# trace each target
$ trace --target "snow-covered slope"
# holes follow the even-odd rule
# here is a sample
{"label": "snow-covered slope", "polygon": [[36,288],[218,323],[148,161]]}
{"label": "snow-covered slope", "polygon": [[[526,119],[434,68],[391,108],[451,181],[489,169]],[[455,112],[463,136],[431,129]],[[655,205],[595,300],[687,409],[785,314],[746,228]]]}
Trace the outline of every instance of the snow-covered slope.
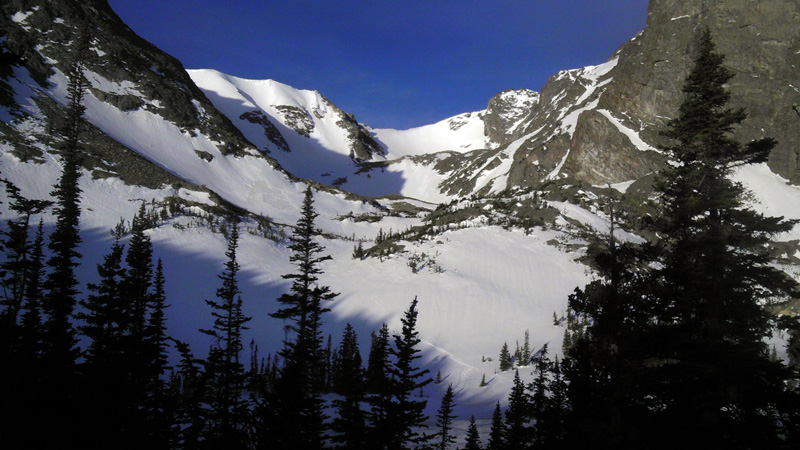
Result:
{"label": "snow-covered slope", "polygon": [[262,150],[268,152],[293,174],[301,177],[331,184],[336,178],[349,175],[354,166],[354,160],[383,160],[383,150],[373,143],[369,151],[362,153],[357,150],[359,125],[318,92],[296,89],[273,80],[248,80],[228,75],[212,70],[190,70],[189,73],[193,80],[206,94],[218,109],[231,119],[243,132],[247,138]]}
{"label": "snow-covered slope", "polygon": [[395,159],[406,156],[416,156],[436,153],[447,151],[463,152],[487,148],[487,142],[484,132],[483,111],[466,113],[440,121],[434,124],[405,130],[385,129],[375,129],[374,132],[378,140],[386,146],[388,158]]}
{"label": "snow-covered slope", "polygon": [[[368,196],[401,195],[431,202],[449,201],[452,197],[441,194],[439,185],[448,175],[432,167],[429,159],[404,159],[405,157],[424,156],[446,151],[462,153],[488,147],[484,131],[483,112],[466,113],[426,126],[407,130],[371,129],[356,122],[354,118],[336,107],[319,92],[297,89],[273,80],[246,80],[211,70],[188,70],[190,76],[217,108],[227,116],[251,142],[267,152],[292,174],[326,184],[338,186],[349,191]],[[392,162],[380,166],[381,170],[365,171],[364,163]]]}

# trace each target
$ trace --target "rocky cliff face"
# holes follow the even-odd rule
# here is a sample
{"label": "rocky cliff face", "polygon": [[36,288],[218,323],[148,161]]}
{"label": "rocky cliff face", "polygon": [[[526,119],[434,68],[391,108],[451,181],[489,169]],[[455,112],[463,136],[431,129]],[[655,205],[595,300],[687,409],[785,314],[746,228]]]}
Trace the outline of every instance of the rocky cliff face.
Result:
{"label": "rocky cliff face", "polygon": [[[221,153],[233,155],[258,154],[256,150],[228,120],[214,108],[202,92],[192,82],[181,63],[136,35],[111,9],[105,0],[81,1],[14,0],[0,5],[0,29],[5,50],[16,63],[10,70],[5,70],[4,84],[9,88],[12,77],[31,78],[33,84],[18,80],[16,95],[6,95],[3,104],[12,115],[0,122],[0,133],[12,146],[16,155],[25,161],[41,159],[43,148],[58,149],[60,123],[63,105],[54,93],[61,89],[54,85],[54,76],[66,73],[74,57],[71,44],[78,38],[80,28],[84,26],[90,30],[91,41],[85,64],[89,85],[88,94],[121,111],[146,110],[163,118],[191,136],[200,132],[215,141]],[[107,136],[96,127],[90,126],[85,135],[84,164],[96,177],[117,176],[129,183],[153,187],[181,181]],[[27,103],[24,109],[19,103]]]}
{"label": "rocky cliff face", "polygon": [[528,89],[520,89],[518,90],[507,90],[498,94],[489,101],[484,117],[485,133],[491,145],[495,147],[514,140],[520,137],[526,120],[538,104],[540,98],[539,93]]}
{"label": "rocky cliff face", "polygon": [[800,114],[792,109],[800,100],[800,2],[785,0],[774,1],[734,0],[724,1],[651,0],[646,30],[621,47],[604,65],[562,72],[552,77],[542,90],[540,100],[525,114],[527,123],[516,126],[515,133],[506,134],[487,122],[487,133],[495,140],[508,138],[501,147],[519,144],[511,142],[521,136],[528,137],[514,153],[514,162],[508,174],[508,186],[534,186],[547,178],[569,176],[594,184],[614,183],[640,178],[658,169],[665,161],[656,148],[665,143],[660,135],[682,100],[681,87],[692,62],[696,38],[706,26],[710,29],[720,52],[726,55],[726,64],[736,75],[729,85],[734,99],[731,107],[745,107],[750,117],[734,134],[743,141],[769,136],[780,141],[768,162],[772,170],[795,183],[800,183]]}
{"label": "rocky cliff face", "polygon": [[745,141],[771,135],[780,143],[772,153],[769,164],[772,170],[796,183],[800,182],[800,167],[797,162],[800,151],[800,119],[791,109],[800,99],[800,5],[797,1],[781,0],[765,2],[749,0],[703,1],[652,0],[649,7],[648,25],[642,35],[621,48],[617,79],[601,100],[600,107],[628,113],[632,120],[644,124],[642,136],[649,142],[659,143],[657,131],[663,128],[666,117],[674,116],[682,99],[680,89],[691,64],[697,35],[706,27],[710,29],[718,50],[726,56],[725,65],[736,74],[730,83],[733,107],[744,107],[750,116],[735,133],[738,138]]}

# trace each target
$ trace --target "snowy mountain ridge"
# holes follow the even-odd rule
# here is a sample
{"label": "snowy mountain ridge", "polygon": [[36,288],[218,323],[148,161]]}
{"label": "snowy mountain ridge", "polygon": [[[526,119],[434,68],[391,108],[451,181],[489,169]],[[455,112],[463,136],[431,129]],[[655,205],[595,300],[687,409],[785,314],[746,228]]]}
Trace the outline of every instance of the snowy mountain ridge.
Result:
{"label": "snowy mountain ridge", "polygon": [[[299,90],[273,80],[246,80],[211,70],[188,70],[189,74],[216,107],[236,125],[251,142],[274,158],[288,171],[300,177],[335,186],[366,196],[402,195],[435,202],[447,199],[428,180],[432,178],[439,184],[446,178],[446,174],[428,168],[426,163],[413,159],[443,152],[463,153],[486,148],[487,144],[484,134],[483,111],[462,114],[431,125],[407,130],[373,129],[356,122],[354,117],[342,112],[317,91]],[[383,163],[380,170],[371,170],[363,163]],[[358,151],[359,144],[370,151]],[[403,178],[401,187],[396,179]]]}

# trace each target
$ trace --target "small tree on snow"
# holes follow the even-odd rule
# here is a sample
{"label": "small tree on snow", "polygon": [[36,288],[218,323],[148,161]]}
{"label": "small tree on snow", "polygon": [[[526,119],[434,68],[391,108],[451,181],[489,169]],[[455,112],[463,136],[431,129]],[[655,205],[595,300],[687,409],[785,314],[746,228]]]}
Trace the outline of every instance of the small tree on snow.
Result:
{"label": "small tree on snow", "polygon": [[436,422],[437,432],[435,436],[437,440],[436,447],[439,450],[446,450],[449,446],[455,442],[455,437],[452,431],[452,422],[455,416],[453,416],[454,402],[454,392],[451,383],[447,389],[443,397],[441,405],[436,416]]}

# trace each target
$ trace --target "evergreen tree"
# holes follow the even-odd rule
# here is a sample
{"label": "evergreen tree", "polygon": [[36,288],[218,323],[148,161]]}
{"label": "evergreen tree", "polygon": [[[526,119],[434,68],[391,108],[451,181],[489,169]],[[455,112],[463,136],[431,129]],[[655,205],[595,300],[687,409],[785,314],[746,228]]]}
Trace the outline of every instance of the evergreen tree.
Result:
{"label": "evergreen tree", "polygon": [[78,356],[76,334],[70,320],[76,301],[78,282],[74,272],[81,257],[77,249],[82,240],[79,234],[80,209],[79,166],[79,142],[84,123],[83,115],[85,110],[82,101],[88,83],[83,74],[90,38],[84,26],[73,50],[73,60],[67,74],[69,81],[67,92],[67,118],[64,133],[64,143],[61,153],[62,174],[51,195],[56,198],[55,214],[56,222],[48,246],[52,253],[47,265],[51,268],[44,285],[48,290],[42,305],[48,319],[44,322],[46,359],[50,366],[49,377],[63,394],[69,391],[63,385],[73,378],[75,360]]}
{"label": "evergreen tree", "polygon": [[356,390],[363,392],[364,388],[364,370],[362,366],[362,360],[358,345],[357,336],[355,331],[352,326],[348,323],[343,334],[341,345],[338,350],[334,372],[336,375],[333,381],[334,392],[345,396],[350,391]]}
{"label": "evergreen tree", "polygon": [[353,259],[363,260],[364,259],[366,254],[363,248],[363,243],[359,240],[357,245],[354,248],[352,255]]}
{"label": "evergreen tree", "polygon": [[180,356],[180,361],[172,380],[172,394],[176,399],[173,411],[174,432],[174,447],[192,450],[201,448],[202,436],[206,420],[206,412],[202,406],[205,396],[204,391],[203,374],[200,366],[186,343],[173,339],[176,348]]}
{"label": "evergreen tree", "polygon": [[324,365],[324,353],[322,349],[321,322],[322,314],[330,310],[322,305],[338,296],[328,287],[318,285],[318,277],[322,272],[320,265],[331,257],[321,255],[325,248],[314,239],[319,233],[313,223],[318,215],[313,208],[313,193],[310,186],[305,191],[300,218],[291,237],[289,247],[293,252],[289,261],[297,267],[297,272],[283,275],[284,279],[292,280],[290,291],[280,296],[277,301],[283,305],[281,309],[271,314],[273,318],[288,320],[287,330],[294,332],[294,340],[286,339],[281,353],[284,363],[274,404],[277,421],[276,433],[272,438],[279,448],[295,448],[299,446],[310,449],[321,448],[323,444],[323,435],[325,418],[321,393],[324,387],[319,368]]}
{"label": "evergreen tree", "polygon": [[500,352],[499,358],[500,370],[502,372],[509,370],[513,367],[513,362],[508,347],[507,343],[504,342]]}
{"label": "evergreen tree", "polygon": [[[128,269],[124,281],[124,288],[130,309],[130,320],[127,326],[134,341],[138,343],[144,343],[146,334],[149,302],[153,283],[153,250],[150,238],[145,232],[147,228],[145,203],[143,202],[140,207],[132,222],[129,246],[125,259]],[[142,358],[146,356],[143,351],[139,351],[138,357]]]}
{"label": "evergreen tree", "polygon": [[239,358],[243,349],[242,332],[250,318],[245,316],[242,310],[242,299],[237,277],[240,267],[236,258],[239,241],[239,225],[234,221],[230,227],[224,272],[219,277],[223,285],[216,290],[217,301],[206,300],[206,304],[211,307],[214,324],[212,328],[200,330],[212,338],[213,344],[206,364],[207,384],[206,398],[209,405],[206,440],[211,445],[223,445],[227,448],[245,448],[247,443],[247,430],[244,426],[248,412],[248,406],[242,397],[245,383],[245,369]]}
{"label": "evergreen tree", "polygon": [[506,441],[507,432],[500,406],[499,401],[498,401],[493,412],[489,440],[487,444],[486,450],[507,450],[507,439]]}
{"label": "evergreen tree", "polygon": [[526,366],[530,364],[532,359],[532,353],[530,345],[530,335],[529,330],[526,330],[524,336],[524,342],[520,352],[520,356],[521,361],[519,365],[524,365]]}
{"label": "evergreen tree", "polygon": [[394,419],[391,414],[392,400],[392,380],[389,374],[390,360],[390,335],[387,323],[383,323],[377,334],[373,333],[372,338],[372,343],[368,359],[368,365],[366,375],[366,387],[369,394],[367,398],[370,406],[367,416],[369,426],[368,433],[369,448],[386,448],[386,436],[393,436]]}
{"label": "evergreen tree", "polygon": [[505,440],[507,448],[512,449],[526,449],[531,448],[534,437],[531,422],[531,400],[524,385],[519,376],[519,372],[516,370],[513,386],[509,396],[509,406],[505,413],[505,423],[506,433]]}
{"label": "evergreen tree", "polygon": [[123,322],[126,371],[128,375],[128,401],[130,416],[126,420],[133,435],[143,444],[149,441],[154,430],[149,422],[156,419],[150,413],[148,406],[150,399],[160,384],[154,367],[157,357],[151,344],[149,321],[153,282],[153,249],[150,237],[146,234],[147,222],[147,212],[143,201],[132,221],[129,244],[125,259],[127,269],[121,285],[125,296],[125,308]]}
{"label": "evergreen tree", "polygon": [[666,136],[676,143],[665,150],[677,164],[662,170],[656,188],[661,197],[661,214],[655,229],[663,237],[658,247],[656,282],[659,287],[657,327],[652,336],[653,351],[659,362],[647,378],[660,381],[649,392],[651,400],[661,412],[654,418],[660,442],[665,446],[689,445],[703,447],[778,448],[784,445],[787,430],[786,411],[781,410],[791,396],[786,387],[790,375],[783,365],[769,360],[765,339],[771,332],[771,316],[765,306],[794,293],[797,285],[772,265],[768,245],[773,236],[791,229],[794,222],[764,216],[745,207],[744,187],[730,178],[733,169],[744,164],[765,162],[776,142],[768,138],[742,145],[731,136],[731,131],[746,118],[744,110],[727,108],[731,94],[725,88],[733,73],[722,65],[724,57],[717,52],[707,29],[700,39],[694,64],[683,88],[684,98],[678,117],[670,121]]}
{"label": "evergreen tree", "polygon": [[355,450],[365,448],[367,444],[367,437],[366,414],[361,407],[364,397],[364,379],[361,356],[358,347],[357,336],[351,325],[347,323],[343,336],[341,346],[337,353],[334,385],[334,391],[341,395],[342,399],[338,399],[332,402],[338,413],[332,423],[332,429],[336,434],[331,440],[338,445],[337,448]]}
{"label": "evergreen tree", "polygon": [[395,426],[392,434],[386,437],[389,443],[388,448],[391,450],[403,448],[408,445],[424,443],[428,438],[417,430],[427,426],[423,423],[428,419],[423,410],[428,402],[424,400],[415,400],[414,395],[431,382],[430,378],[425,377],[430,371],[416,367],[415,361],[421,357],[419,346],[420,340],[416,326],[418,313],[417,308],[418,302],[416,296],[401,320],[402,326],[401,334],[394,334],[394,345],[391,351],[394,360],[389,370],[393,380],[393,400],[391,406],[391,416]]}
{"label": "evergreen tree", "polygon": [[551,362],[547,355],[548,349],[546,344],[532,359],[534,366],[535,377],[529,388],[531,392],[530,397],[530,415],[533,422],[533,439],[535,448],[542,448],[546,446],[546,439],[543,439],[543,435],[546,435],[545,429],[547,426],[545,418],[549,400],[548,394],[550,381],[549,376],[551,368]]}
{"label": "evergreen tree", "polygon": [[85,363],[81,366],[85,377],[84,392],[91,420],[86,421],[91,428],[91,435],[96,443],[126,437],[127,419],[135,407],[128,402],[129,398],[127,362],[128,352],[126,347],[124,323],[127,310],[124,304],[122,281],[125,275],[125,270],[122,266],[124,247],[116,239],[109,254],[103,258],[103,263],[96,266],[100,280],[98,284],[89,283],[88,288],[93,293],[81,302],[84,311],[77,315],[83,323],[78,329],[90,340],[88,347],[84,353]]}
{"label": "evergreen tree", "polygon": [[160,257],[157,261],[153,282],[153,290],[149,302],[149,316],[146,328],[146,342],[150,372],[149,377],[150,385],[147,391],[147,400],[146,407],[149,418],[149,427],[153,436],[153,443],[166,443],[173,438],[170,429],[171,425],[169,418],[173,413],[168,410],[172,407],[168,393],[168,388],[162,377],[168,370],[167,351],[169,338],[167,334],[165,309],[168,307],[165,289],[165,280],[163,264]]}
{"label": "evergreen tree", "polygon": [[550,396],[547,400],[546,406],[540,421],[537,425],[538,438],[537,443],[537,448],[556,449],[565,447],[566,431],[566,418],[569,411],[569,406],[567,390],[568,386],[562,374],[562,365],[557,356],[551,367],[552,380],[550,381],[549,388]]}
{"label": "evergreen tree", "polygon": [[436,442],[435,448],[439,450],[445,450],[456,441],[453,433],[452,424],[454,418],[453,411],[455,406],[454,401],[454,393],[451,383],[447,389],[442,399],[441,405],[436,415],[436,425],[437,433],[434,435]]}
{"label": "evergreen tree", "polygon": [[[85,359],[84,369],[88,374],[95,370],[102,371],[113,368],[118,368],[122,362],[124,324],[126,309],[124,303],[122,281],[125,277],[126,271],[122,266],[124,246],[116,239],[110,253],[105,256],[102,264],[97,264],[97,272],[101,281],[97,284],[89,284],[88,289],[94,293],[81,302],[84,311],[77,316],[85,323],[79,329],[83,335],[90,339],[90,343],[84,355]],[[116,381],[126,378],[121,375],[111,377],[107,374],[100,373],[96,376],[88,375],[95,382],[100,382],[104,379],[112,378]]]}
{"label": "evergreen tree", "polygon": [[388,374],[388,369],[390,362],[389,358],[390,344],[390,335],[387,323],[383,323],[378,333],[373,333],[371,343],[366,374],[366,386],[367,392],[376,393],[387,391],[390,382],[390,378]]}
{"label": "evergreen tree", "polygon": [[38,424],[43,411],[47,411],[49,407],[47,398],[41,394],[42,380],[44,379],[42,355],[43,351],[43,331],[41,309],[42,293],[42,285],[44,277],[44,257],[43,253],[44,241],[43,222],[41,219],[30,252],[30,258],[26,267],[24,300],[21,311],[21,320],[19,326],[8,330],[8,337],[14,340],[9,342],[11,355],[3,359],[7,362],[7,369],[0,372],[0,380],[5,388],[4,393],[4,401],[0,402],[0,441],[11,442],[26,442],[33,446],[44,445]]}
{"label": "evergreen tree", "polygon": [[18,218],[8,220],[6,230],[0,230],[0,246],[5,256],[0,264],[0,357],[8,369],[0,371],[0,386],[8,387],[0,404],[0,441],[4,435],[22,435],[30,433],[30,421],[35,419],[37,412],[30,405],[46,406],[38,402],[41,377],[42,328],[41,305],[42,298],[41,283],[43,272],[43,235],[41,219],[34,243],[29,238],[31,218],[49,206],[50,202],[24,198],[14,184],[5,180],[0,181],[5,183],[9,209],[17,214]]}
{"label": "evergreen tree", "polygon": [[[646,381],[643,373],[646,350],[645,337],[649,331],[653,312],[645,261],[647,255],[635,244],[618,242],[614,236],[617,224],[614,203],[609,205],[610,229],[609,235],[591,241],[586,259],[598,278],[582,289],[577,289],[569,298],[568,326],[565,332],[565,377],[568,382],[568,401],[572,406],[571,410],[556,409],[555,413],[568,413],[565,426],[570,444],[575,447],[589,446],[603,443],[616,448],[636,446],[640,438],[647,439],[641,421],[650,415],[641,385]],[[556,426],[556,441],[563,432],[559,430],[562,423],[560,417],[548,426]],[[559,390],[567,383],[560,381]]]}
{"label": "evergreen tree", "polygon": [[467,432],[464,450],[483,450],[481,444],[480,436],[477,427],[474,416],[471,416],[467,431]]}
{"label": "evergreen tree", "polygon": [[7,230],[0,230],[0,248],[4,249],[5,258],[0,265],[0,356],[7,360],[19,336],[19,315],[25,298],[27,277],[29,272],[29,258],[32,248],[29,237],[30,227],[30,221],[33,215],[39,214],[52,204],[48,201],[27,199],[20,194],[19,188],[9,181],[0,179],[6,186],[6,190],[9,201],[8,205],[10,210],[18,214],[19,218],[7,220]]}
{"label": "evergreen tree", "polygon": [[[43,296],[43,283],[45,275],[44,256],[44,242],[43,219],[40,220],[32,247],[30,258],[25,277],[25,293],[20,327],[19,340],[15,350],[17,354],[31,362],[40,358],[42,350],[42,328],[41,303]],[[23,363],[21,367],[28,367]]]}
{"label": "evergreen tree", "polygon": [[49,445],[64,445],[64,436],[74,436],[77,430],[75,409],[78,399],[75,395],[77,380],[76,362],[79,355],[76,331],[71,320],[79,292],[75,271],[81,257],[78,248],[82,240],[79,233],[81,191],[78,184],[80,176],[79,163],[79,146],[81,131],[84,125],[82,103],[87,83],[83,73],[90,40],[87,26],[82,26],[80,35],[74,40],[76,44],[72,51],[72,60],[68,72],[66,127],[61,155],[62,174],[50,195],[56,198],[55,215],[55,226],[49,237],[48,247],[52,255],[47,261],[49,270],[44,284],[47,291],[40,304],[44,315],[42,349],[43,376],[39,394],[48,399],[48,407],[42,411],[41,421],[51,424],[52,428],[45,438],[52,441]]}

